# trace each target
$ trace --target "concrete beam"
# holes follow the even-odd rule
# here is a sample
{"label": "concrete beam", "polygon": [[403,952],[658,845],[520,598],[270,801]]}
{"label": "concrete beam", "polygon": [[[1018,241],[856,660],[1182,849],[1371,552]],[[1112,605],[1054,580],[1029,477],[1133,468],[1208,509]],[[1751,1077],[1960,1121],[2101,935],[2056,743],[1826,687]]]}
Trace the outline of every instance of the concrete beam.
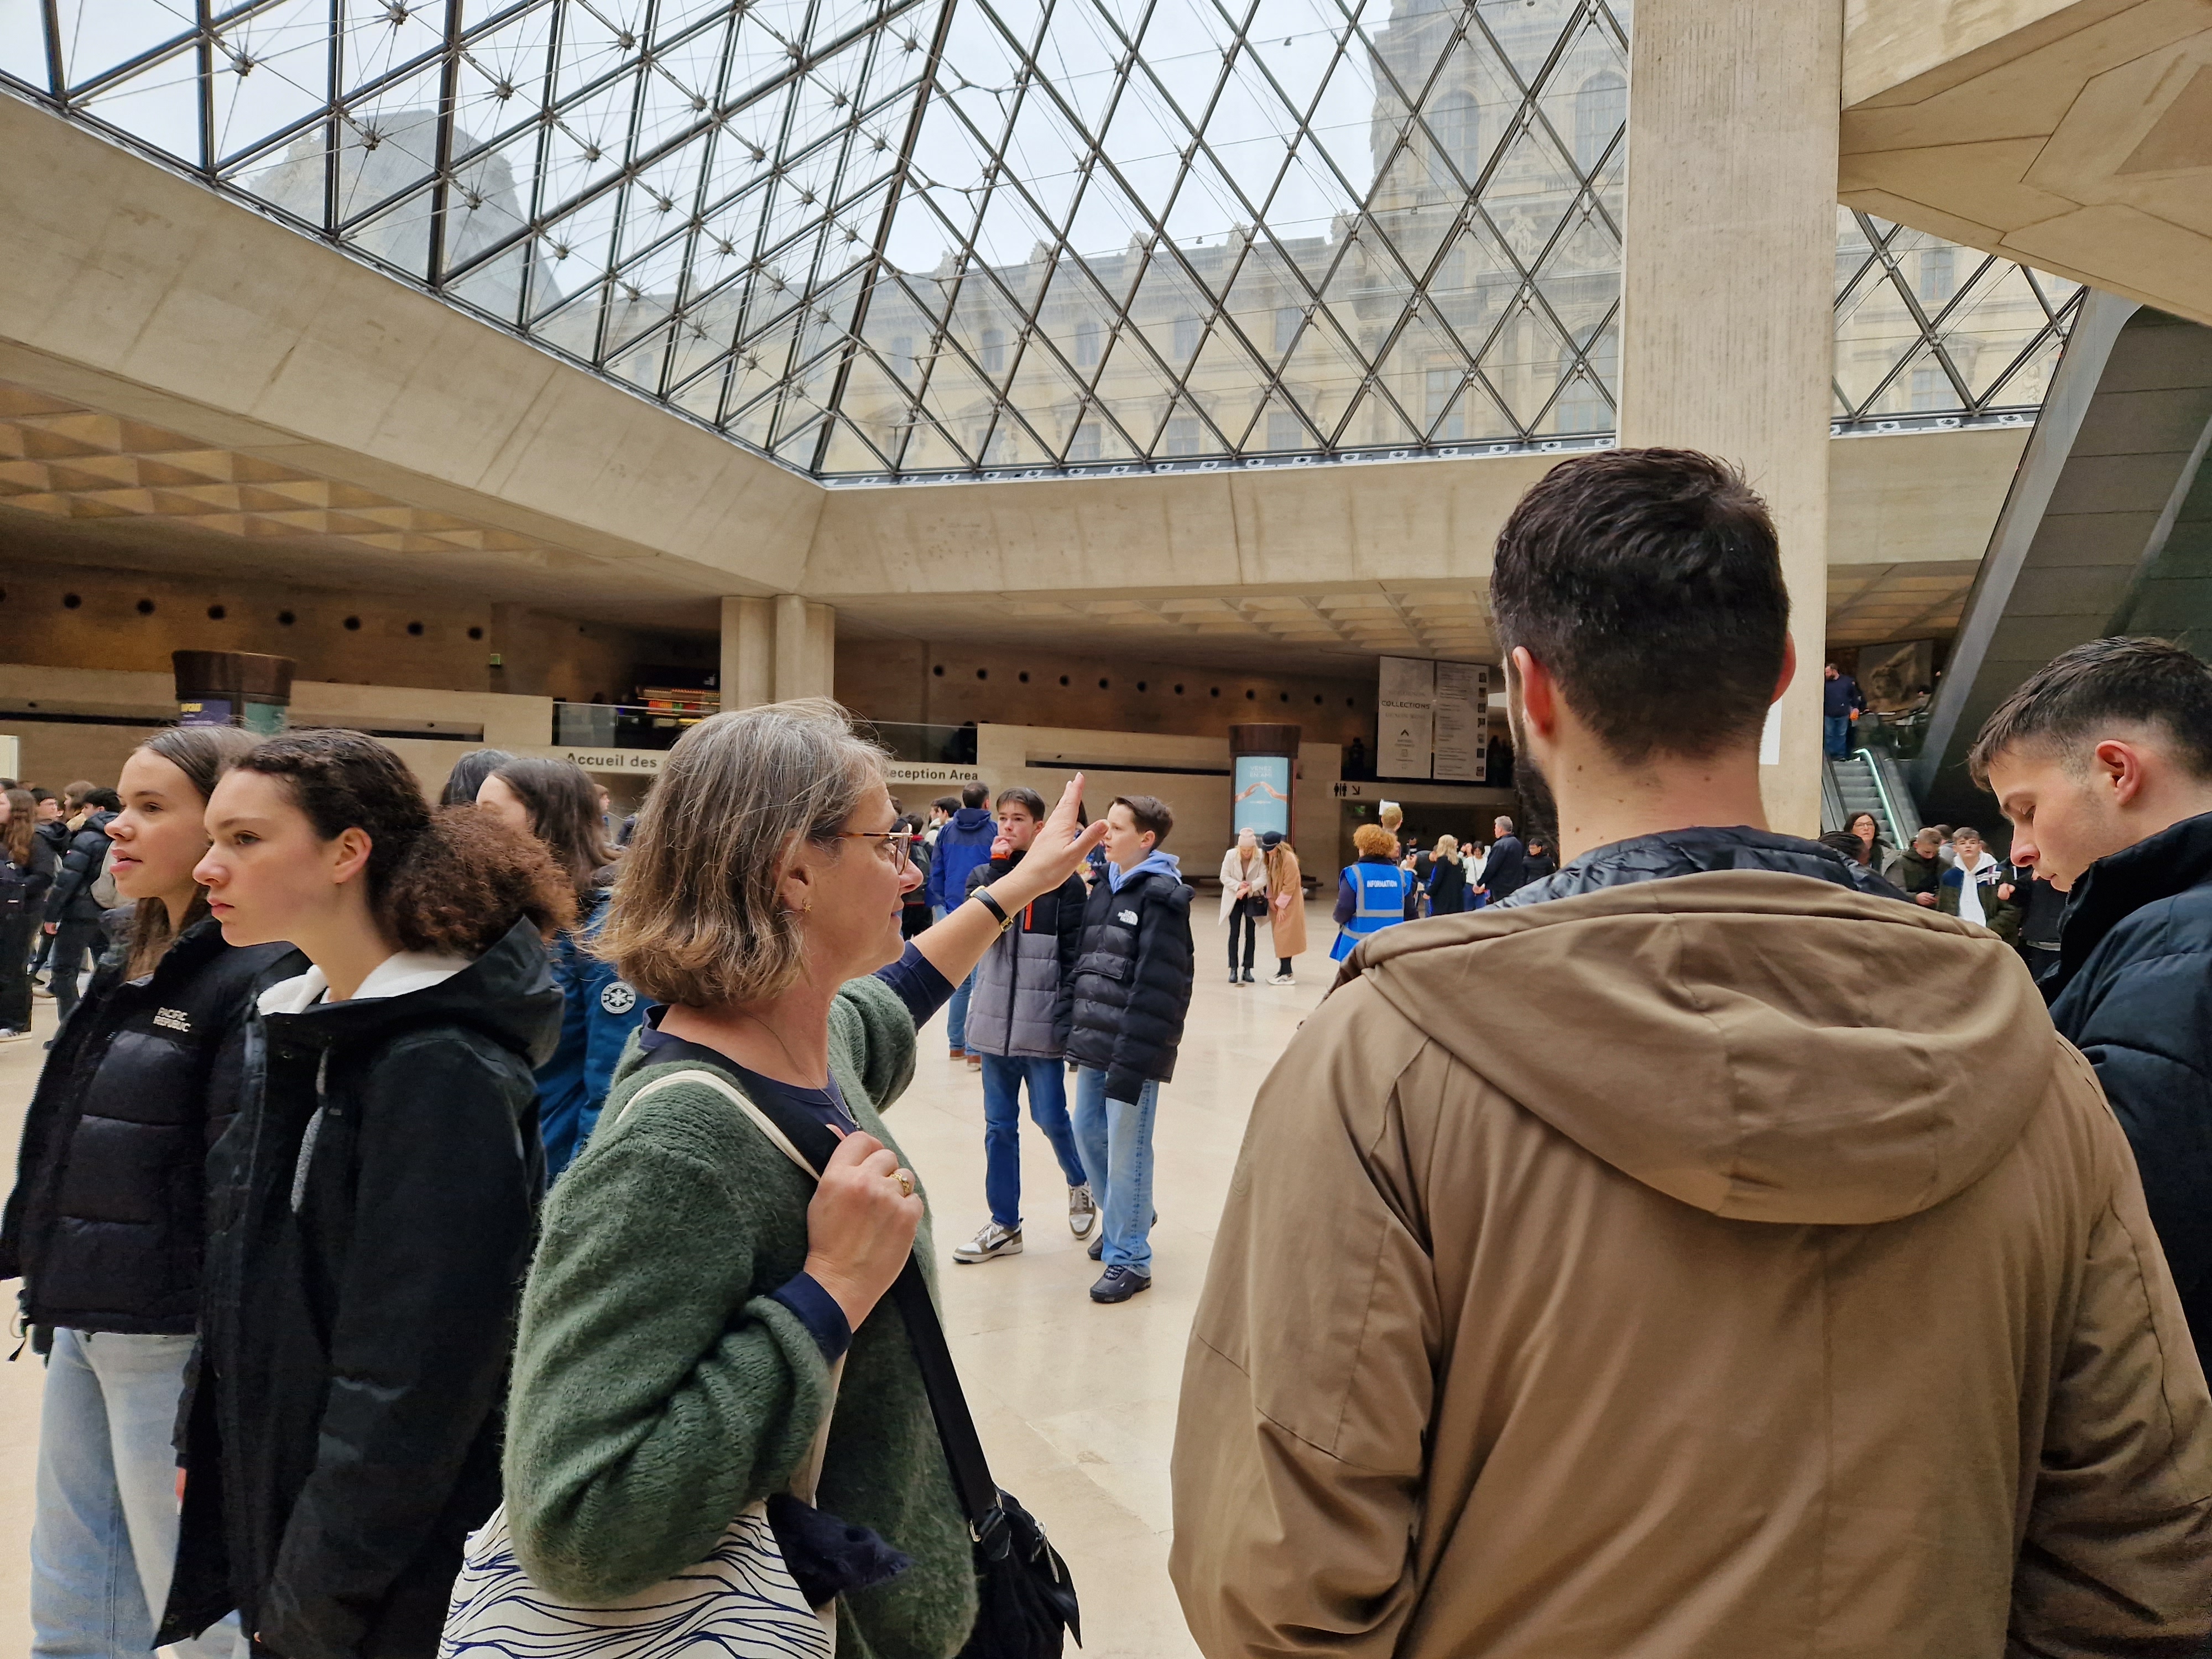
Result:
{"label": "concrete beam", "polygon": [[2193,0],[1850,0],[1845,9],[1842,128],[1837,191],[1845,204],[2197,320],[2212,323],[2212,6]]}
{"label": "concrete beam", "polygon": [[9,225],[9,256],[0,262],[0,378],[519,533],[619,568],[622,584],[708,598],[735,591],[775,592],[803,558],[824,492],[702,429],[20,100],[0,95],[0,222]]}

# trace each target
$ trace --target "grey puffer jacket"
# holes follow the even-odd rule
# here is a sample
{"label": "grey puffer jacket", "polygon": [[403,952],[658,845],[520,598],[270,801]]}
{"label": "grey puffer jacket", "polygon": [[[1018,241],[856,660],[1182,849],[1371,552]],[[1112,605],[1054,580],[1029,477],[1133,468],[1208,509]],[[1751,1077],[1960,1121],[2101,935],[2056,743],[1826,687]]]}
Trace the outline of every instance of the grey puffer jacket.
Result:
{"label": "grey puffer jacket", "polygon": [[[997,1056],[1055,1060],[1064,1056],[1073,1007],[1061,1006],[1060,988],[1071,977],[1080,940],[1086,891],[1079,878],[1071,876],[1059,889],[1031,902],[989,948],[975,969],[966,1024],[966,1044],[972,1052]],[[1022,856],[1016,853],[1009,860],[991,861],[971,871],[966,882],[969,892],[1005,874]]]}
{"label": "grey puffer jacket", "polygon": [[1762,870],[1809,877],[1875,896],[1900,898],[1904,896],[1875,872],[1818,842],[1746,826],[1713,827],[1699,826],[1633,837],[1592,849],[1550,876],[1523,887],[1494,905],[1518,907],[1639,881],[1723,870]]}

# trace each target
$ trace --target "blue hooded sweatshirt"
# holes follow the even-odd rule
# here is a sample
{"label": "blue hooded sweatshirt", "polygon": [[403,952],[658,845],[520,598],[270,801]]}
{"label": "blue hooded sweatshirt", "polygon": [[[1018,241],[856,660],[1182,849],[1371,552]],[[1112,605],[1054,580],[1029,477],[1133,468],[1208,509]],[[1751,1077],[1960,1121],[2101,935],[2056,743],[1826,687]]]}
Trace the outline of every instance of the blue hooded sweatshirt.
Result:
{"label": "blue hooded sweatshirt", "polygon": [[931,906],[949,910],[965,901],[968,875],[972,869],[988,861],[990,847],[996,836],[995,818],[987,808],[963,806],[939,831],[925,889]]}
{"label": "blue hooded sweatshirt", "polygon": [[1109,892],[1119,892],[1125,883],[1143,873],[1156,872],[1180,879],[1178,858],[1155,849],[1127,872],[1109,861],[1106,867]]}

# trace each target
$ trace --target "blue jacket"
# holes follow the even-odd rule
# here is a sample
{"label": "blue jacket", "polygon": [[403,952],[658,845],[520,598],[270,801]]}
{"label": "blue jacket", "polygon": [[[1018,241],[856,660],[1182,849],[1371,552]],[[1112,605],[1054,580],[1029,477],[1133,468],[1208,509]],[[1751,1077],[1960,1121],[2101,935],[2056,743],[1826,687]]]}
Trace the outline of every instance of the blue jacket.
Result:
{"label": "blue jacket", "polygon": [[2212,813],[2183,820],[2136,845],[2097,860],[2074,885],[2060,924],[2060,965],[2043,984],[2057,1030],[2087,1058],[2135,1151],[2151,1216],[2202,1360],[2212,1364]]}
{"label": "blue jacket", "polygon": [[1366,935],[1405,921],[1404,904],[1418,886],[1414,875],[1385,858],[1364,856],[1342,871],[1334,916],[1341,931],[1331,950],[1331,960],[1343,961]]}
{"label": "blue jacket", "polygon": [[990,847],[996,836],[995,820],[988,809],[963,807],[939,830],[926,886],[931,906],[950,910],[965,901],[969,871],[988,861]]}
{"label": "blue jacket", "polygon": [[577,928],[562,933],[549,948],[551,976],[563,995],[559,1040],[551,1058],[537,1070],[540,1133],[544,1146],[549,1184],[580,1153],[594,1127],[616,1066],[631,1033],[641,1023],[645,1004],[611,963],[590,954],[586,945],[599,934],[607,910],[607,892],[603,888]]}
{"label": "blue jacket", "polygon": [[1864,697],[1854,678],[1849,675],[1840,674],[1834,680],[1823,679],[1823,699],[1824,718],[1845,718],[1855,710],[1863,710],[1866,706]]}

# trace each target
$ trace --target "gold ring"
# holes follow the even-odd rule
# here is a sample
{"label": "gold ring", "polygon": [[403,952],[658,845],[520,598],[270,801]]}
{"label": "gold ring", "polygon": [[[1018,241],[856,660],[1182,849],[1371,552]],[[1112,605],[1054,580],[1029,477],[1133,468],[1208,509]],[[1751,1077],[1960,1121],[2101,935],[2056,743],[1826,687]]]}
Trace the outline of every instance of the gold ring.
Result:
{"label": "gold ring", "polygon": [[914,1179],[910,1172],[902,1170],[894,1176],[901,1186],[902,1197],[911,1197],[915,1191]]}

